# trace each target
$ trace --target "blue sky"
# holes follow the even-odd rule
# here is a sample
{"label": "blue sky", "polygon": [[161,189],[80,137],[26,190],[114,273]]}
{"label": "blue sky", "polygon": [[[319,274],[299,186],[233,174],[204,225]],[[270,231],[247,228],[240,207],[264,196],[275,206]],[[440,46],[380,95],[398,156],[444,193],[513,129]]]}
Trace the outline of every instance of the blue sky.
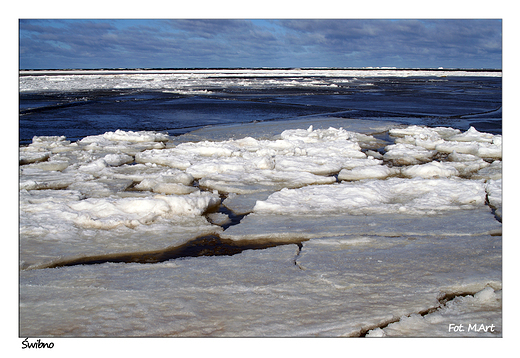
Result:
{"label": "blue sky", "polygon": [[255,20],[241,19],[170,20],[79,19],[74,20],[26,19],[19,20],[19,65],[21,69],[86,68],[150,68],[219,67],[408,67],[417,68],[502,68],[502,20],[462,19],[395,20],[339,19],[279,19]]}

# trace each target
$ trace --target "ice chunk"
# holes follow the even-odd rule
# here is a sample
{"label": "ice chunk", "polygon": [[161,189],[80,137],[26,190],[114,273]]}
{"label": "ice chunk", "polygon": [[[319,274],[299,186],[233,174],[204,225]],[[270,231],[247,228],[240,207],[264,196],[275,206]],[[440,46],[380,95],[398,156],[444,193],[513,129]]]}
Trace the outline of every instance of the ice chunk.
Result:
{"label": "ice chunk", "polygon": [[166,148],[163,141],[167,140],[167,136],[163,134],[152,132],[128,132],[120,131],[117,133],[110,132],[100,135],[87,136],[76,143],[80,149],[94,152],[117,153],[123,153],[132,156],[145,150],[160,149]]}
{"label": "ice chunk", "polygon": [[39,189],[64,189],[76,182],[82,182],[94,179],[93,175],[74,173],[65,173],[57,171],[49,171],[37,168],[32,169],[30,168],[22,168],[19,182],[20,189],[32,190]]}
{"label": "ice chunk", "polygon": [[388,161],[392,161],[395,165],[411,165],[420,164],[426,162],[430,162],[437,153],[435,150],[430,150],[410,144],[405,144],[399,143],[391,145],[385,147],[386,152],[383,156],[384,160]]}
{"label": "ice chunk", "polygon": [[347,169],[342,169],[338,175],[338,180],[345,180],[350,181],[368,179],[384,179],[390,176],[400,174],[400,168],[391,168],[386,166],[378,165],[374,166],[369,166],[355,167],[349,170]]}
{"label": "ice chunk", "polygon": [[477,156],[469,154],[464,154],[458,153],[455,151],[449,154],[447,158],[452,166],[458,170],[461,176],[471,177],[473,174],[481,169],[488,167],[490,164],[481,158]]}
{"label": "ice chunk", "polygon": [[487,181],[486,186],[487,197],[490,205],[495,208],[501,208],[502,206],[502,179],[495,180],[491,179]]}
{"label": "ice chunk", "polygon": [[173,169],[168,170],[163,170],[159,175],[147,177],[134,186],[134,189],[139,190],[149,190],[157,193],[170,194],[187,194],[199,190],[191,185],[194,180],[193,176],[182,171]]}
{"label": "ice chunk", "polygon": [[455,151],[459,153],[466,154],[477,155],[479,147],[477,143],[471,142],[444,142],[440,144],[437,144],[435,149],[440,152],[445,153],[451,153]]}
{"label": "ice chunk", "polygon": [[213,212],[215,213],[210,213],[206,215],[207,219],[213,224],[221,226],[224,225],[228,224],[232,221],[231,220],[228,215],[218,212]]}
{"label": "ice chunk", "polygon": [[367,158],[356,140],[367,141],[375,140],[373,137],[346,131],[342,129],[313,130],[312,126],[307,130],[285,130],[279,140],[259,140],[249,137],[241,139],[218,142],[205,141],[194,143],[182,143],[173,148],[161,150],[151,150],[136,154],[136,163],[154,163],[184,170],[198,180],[200,185],[206,188],[218,190],[225,193],[238,193],[242,194],[288,187],[293,188],[311,184],[334,183],[334,178],[316,177],[336,174],[343,168],[352,168],[356,166],[381,164],[382,162],[371,157]]}
{"label": "ice chunk", "polygon": [[20,165],[44,161],[48,159],[52,153],[60,153],[77,150],[78,148],[77,143],[70,143],[70,141],[66,140],[65,136],[34,136],[32,143],[25,147],[21,147],[19,150],[20,156]]}
{"label": "ice chunk", "polygon": [[46,171],[62,171],[68,167],[69,166],[69,162],[68,161],[60,160],[51,160],[53,161],[40,162],[32,163],[25,166],[24,165],[24,170],[29,169],[40,169]]}
{"label": "ice chunk", "polygon": [[200,235],[221,232],[221,228],[210,224],[201,215],[209,208],[219,204],[221,199],[216,194],[205,192],[197,192],[187,195],[159,195],[142,198],[138,197],[119,198],[115,196],[84,199],[80,191],[20,191],[20,258],[27,265],[35,265],[80,256],[113,254],[119,252],[143,252],[164,249],[177,243],[181,243]]}
{"label": "ice chunk", "polygon": [[379,159],[375,159],[374,157],[369,156],[366,158],[356,158],[358,159],[352,158],[346,158],[342,160],[342,168],[345,169],[349,170],[358,167],[376,166],[381,164],[384,162],[383,161]]}
{"label": "ice chunk", "polygon": [[401,174],[407,177],[412,178],[416,177],[427,178],[435,178],[457,176],[459,172],[454,166],[448,163],[434,161],[429,163],[401,168]]}
{"label": "ice chunk", "polygon": [[[240,141],[237,147],[233,141],[215,142],[203,141],[205,142],[189,143],[184,143],[180,144],[175,148],[175,152],[181,154],[204,157],[228,157],[232,156],[235,152],[239,152],[243,149],[245,141]],[[254,145],[255,149],[258,145]]]}
{"label": "ice chunk", "polygon": [[195,216],[203,214],[207,209],[220,203],[220,199],[217,195],[207,192],[202,192],[198,191],[187,195],[157,195],[152,198],[124,198],[120,199],[108,198],[90,198],[77,203],[70,204],[69,207],[78,213],[78,218],[75,220],[77,224],[84,227],[91,225],[102,227],[104,224],[102,219],[108,218],[107,223],[110,227],[122,224],[131,227],[141,224],[148,224],[158,216],[169,217],[173,215],[190,216]]}
{"label": "ice chunk", "polygon": [[126,154],[108,154],[102,159],[110,166],[120,166],[120,165],[132,163],[134,161],[133,157]]}
{"label": "ice chunk", "polygon": [[469,154],[463,154],[456,152],[458,151],[454,151],[447,156],[448,160],[454,162],[478,162],[480,163],[485,161],[481,158],[475,155]]}
{"label": "ice chunk", "polygon": [[483,158],[492,158],[501,159],[502,157],[502,147],[500,143],[500,145],[487,143],[479,143],[479,149],[478,147],[477,155]]}
{"label": "ice chunk", "polygon": [[396,143],[416,145],[430,150],[435,150],[437,144],[443,143],[445,138],[448,138],[461,132],[455,129],[442,127],[431,128],[413,125],[406,128],[397,128],[389,130],[389,134],[393,136],[398,137],[395,141]]}
{"label": "ice chunk", "polygon": [[342,161],[331,158],[316,158],[304,156],[295,157],[293,156],[277,156],[275,169],[282,171],[303,171],[318,175],[328,175],[338,173],[342,167]]}
{"label": "ice chunk", "polygon": [[312,124],[307,130],[299,129],[285,130],[280,135],[282,139],[292,141],[302,141],[305,143],[330,142],[335,142],[344,143],[348,141],[374,144],[375,143],[379,144],[381,142],[372,136],[360,133],[348,131],[342,128],[337,129],[332,127],[325,129],[318,129],[314,130]]}
{"label": "ice chunk", "polygon": [[[478,132],[472,127],[467,131],[463,133],[455,129],[442,127],[436,128],[431,128],[415,126],[411,126],[404,128],[396,128],[389,131],[390,135],[399,137],[394,146],[387,146],[387,152],[391,150],[395,151],[385,157],[389,160],[395,160],[394,156],[403,151],[408,150],[409,154],[412,155],[413,146],[417,146],[428,150],[437,151],[443,153],[451,153],[455,151],[459,153],[476,155],[483,158],[501,158],[502,139],[500,135]],[[397,164],[419,164],[416,162],[397,162]],[[424,162],[429,160],[419,159]]]}
{"label": "ice chunk", "polygon": [[105,168],[109,166],[109,164],[103,159],[98,159],[85,164],[80,164],[78,170],[85,173],[89,173],[93,175],[94,176],[99,176]]}
{"label": "ice chunk", "polygon": [[140,142],[161,142],[168,141],[169,137],[167,134],[150,131],[137,131],[139,132],[117,130],[114,132],[107,132],[102,136],[105,138],[112,141],[117,141]]}
{"label": "ice chunk", "polygon": [[152,163],[179,169],[184,170],[191,166],[191,161],[193,158],[189,156],[183,155],[174,148],[170,148],[161,150],[157,149],[153,149],[142,152],[135,155],[135,162],[145,164]]}
{"label": "ice chunk", "polygon": [[148,190],[152,191],[156,193],[169,194],[177,194],[179,195],[192,193],[197,191],[198,189],[192,186],[188,186],[183,184],[178,183],[164,182],[151,179],[145,179],[133,188],[140,190]]}
{"label": "ice chunk", "polygon": [[366,154],[369,158],[371,157],[378,160],[382,160],[383,159],[383,155],[379,152],[371,150],[367,150],[366,153]]}
{"label": "ice chunk", "polygon": [[437,139],[441,138],[443,139],[452,137],[456,135],[460,134],[460,130],[447,127],[432,127],[432,128],[421,126],[413,125],[403,128],[393,128],[389,130],[389,135],[396,137],[400,137],[402,138],[408,136],[416,138],[426,138]]}
{"label": "ice chunk", "polygon": [[497,145],[492,143],[480,142],[458,142],[454,141],[452,142],[446,142],[436,145],[435,149],[440,152],[445,153],[451,153],[455,151],[459,153],[475,155],[484,158],[502,158],[502,149],[501,145]]}
{"label": "ice chunk", "polygon": [[466,132],[460,134],[456,134],[446,139],[450,141],[469,142],[482,142],[493,143],[494,135],[489,133],[485,133],[477,131],[472,125]]}
{"label": "ice chunk", "polygon": [[107,259],[118,254],[133,255],[137,257],[151,253],[157,253],[182,244],[201,236],[218,234],[223,231],[220,226],[210,224],[205,217],[197,216],[192,217],[182,216],[172,217],[168,220],[157,219],[153,224],[131,227],[120,225],[108,230],[108,221],[104,219],[105,229],[97,229],[90,224],[90,228],[80,227],[69,221],[54,219],[51,211],[46,220],[38,218],[36,223],[23,220],[20,231],[20,252],[21,268],[28,269],[46,267],[51,264],[70,261],[78,258]]}
{"label": "ice chunk", "polygon": [[[65,136],[34,136],[31,144],[26,148],[29,150],[48,150],[52,151],[58,148],[58,152],[61,147],[69,147],[71,143],[67,140]],[[76,146],[71,146],[74,147]]]}
{"label": "ice chunk", "polygon": [[472,179],[492,179],[497,180],[502,178],[502,161],[500,160],[495,160],[488,166],[481,169],[476,173],[472,176]]}
{"label": "ice chunk", "polygon": [[423,138],[421,137],[417,138],[410,136],[406,136],[403,138],[397,138],[394,143],[401,144],[408,144],[417,146],[430,150],[435,150],[436,146],[440,144],[444,143],[444,140],[439,138],[440,139]]}
{"label": "ice chunk", "polygon": [[253,192],[255,193],[237,195],[236,193],[232,193],[227,196],[227,198],[221,203],[226,207],[234,213],[238,215],[246,214],[252,212],[255,205],[258,200],[265,200],[275,191],[261,191],[259,192]]}
{"label": "ice chunk", "polygon": [[411,214],[430,213],[447,210],[453,210],[478,207],[485,204],[485,192],[483,183],[479,181],[454,179],[418,179],[389,178],[385,180],[370,180],[359,182],[345,182],[335,185],[310,186],[294,190],[285,189],[273,194],[265,201],[258,201],[253,210],[258,213],[275,214],[315,214],[327,212],[335,213],[342,212],[353,214],[384,213],[395,213],[399,212]]}
{"label": "ice chunk", "polygon": [[461,177],[463,177],[475,179],[477,178],[473,178],[473,173],[474,174],[480,170],[480,169],[488,167],[490,165],[489,163],[482,160],[483,161],[477,161],[455,162],[450,162],[450,166],[458,170],[460,178]]}
{"label": "ice chunk", "polygon": [[95,179],[90,181],[84,182],[77,182],[73,183],[66,188],[70,190],[75,190],[79,192],[88,197],[106,197],[112,195],[117,195],[129,188],[134,182],[130,179],[116,179],[113,178],[109,179]]}
{"label": "ice chunk", "polygon": [[51,153],[50,151],[32,151],[24,150],[27,148],[20,148],[19,159],[19,164],[21,165],[38,162],[44,161],[48,159]]}
{"label": "ice chunk", "polygon": [[242,172],[247,169],[253,169],[255,165],[251,162],[241,157],[225,157],[227,158],[210,159],[202,160],[198,161],[185,170],[186,172],[191,175],[195,178],[198,179],[210,176],[216,174],[231,172]]}
{"label": "ice chunk", "polygon": [[230,171],[223,173],[211,175],[199,180],[199,186],[224,193],[249,194],[266,191],[280,190],[284,188],[299,188],[307,185],[320,184],[330,184],[336,182],[335,177],[327,177],[316,175],[310,173],[298,171],[255,170],[245,171]]}
{"label": "ice chunk", "polygon": [[366,155],[362,152],[357,140],[376,140],[372,137],[332,128],[324,130],[289,130],[282,133],[282,139],[274,140],[258,140],[248,137],[242,139],[217,142],[206,141],[194,143],[182,143],[175,147],[164,150],[153,150],[136,154],[136,161],[140,163],[154,163],[184,170],[199,179],[215,173],[254,169],[260,169],[288,171],[298,170],[320,175],[327,175],[337,173],[341,170],[345,161],[356,159],[366,159]]}

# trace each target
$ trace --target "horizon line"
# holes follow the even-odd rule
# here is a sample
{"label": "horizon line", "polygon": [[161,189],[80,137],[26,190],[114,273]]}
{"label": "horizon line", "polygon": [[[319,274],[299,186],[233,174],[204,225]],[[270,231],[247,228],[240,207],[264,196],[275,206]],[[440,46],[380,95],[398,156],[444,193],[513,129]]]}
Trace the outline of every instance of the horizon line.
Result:
{"label": "horizon line", "polygon": [[27,68],[19,69],[19,72],[24,71],[118,71],[139,70],[144,71],[163,70],[227,70],[245,69],[254,70],[367,70],[387,70],[392,71],[407,70],[422,71],[420,70],[435,71],[502,71],[502,68],[478,68],[450,67],[446,68],[442,67],[392,67],[388,66],[348,67],[328,67],[324,66],[310,67],[298,67],[300,66],[290,67],[285,66],[283,67],[140,67],[130,68],[113,67],[85,68]]}

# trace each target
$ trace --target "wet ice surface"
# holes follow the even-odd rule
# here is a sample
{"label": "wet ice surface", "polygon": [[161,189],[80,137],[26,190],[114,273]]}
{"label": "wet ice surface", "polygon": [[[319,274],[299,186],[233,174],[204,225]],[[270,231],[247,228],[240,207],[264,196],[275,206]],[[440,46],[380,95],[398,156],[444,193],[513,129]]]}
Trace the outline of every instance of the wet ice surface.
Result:
{"label": "wet ice surface", "polygon": [[[276,135],[222,140],[176,141],[152,132],[113,132],[72,143],[61,137],[35,138],[32,145],[20,148],[20,278],[20,335],[30,336],[450,336],[449,323],[495,325],[494,332],[468,332],[474,336],[501,336],[501,224],[497,212],[501,212],[501,136],[470,130],[464,132],[448,128],[406,127],[379,121],[379,127],[362,133],[351,131],[359,123],[343,119],[344,128],[306,129],[286,129],[273,122],[269,131],[282,130]],[[232,256],[202,256],[144,264],[150,255],[170,250],[206,234],[241,244],[284,245],[258,250],[246,250]],[[395,141],[406,140],[406,158],[416,158],[413,163],[403,163],[401,155],[388,156],[398,144],[383,141],[371,135],[389,130]],[[471,153],[443,152],[436,149],[448,143],[469,143],[475,146]],[[241,127],[246,132],[255,132],[256,124]],[[109,263],[138,261],[141,255],[143,263]],[[73,265],[93,261],[97,265]],[[219,226],[235,219],[232,226]]]}
{"label": "wet ice surface", "polygon": [[[192,258],[155,264],[105,264],[94,266],[79,266],[23,271],[21,275],[21,326],[24,335],[53,336],[217,336],[272,337],[357,336],[402,317],[442,306],[440,302],[444,295],[481,291],[486,286],[498,291],[501,287],[500,259],[501,255],[500,237],[492,236],[453,237],[440,239],[436,237],[397,237],[348,236],[341,238],[316,239],[304,242],[301,253],[296,245],[285,245],[263,250],[248,250],[234,256],[219,256]],[[457,317],[454,322],[464,324],[483,321],[500,327],[501,305],[494,304],[485,316],[476,314]],[[461,310],[472,310],[462,304]],[[495,336],[502,335],[498,328]],[[448,336],[446,325],[444,334]]]}

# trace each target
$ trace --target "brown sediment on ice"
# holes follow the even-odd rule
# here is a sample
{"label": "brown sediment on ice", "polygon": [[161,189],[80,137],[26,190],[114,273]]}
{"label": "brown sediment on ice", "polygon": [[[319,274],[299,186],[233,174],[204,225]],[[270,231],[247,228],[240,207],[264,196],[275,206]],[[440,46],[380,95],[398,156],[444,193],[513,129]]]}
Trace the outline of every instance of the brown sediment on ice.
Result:
{"label": "brown sediment on ice", "polygon": [[292,240],[289,242],[277,242],[272,240],[236,241],[222,239],[217,235],[206,235],[190,241],[182,245],[162,250],[151,251],[101,255],[78,257],[62,260],[57,260],[51,263],[34,266],[30,269],[38,269],[62,267],[67,266],[100,264],[109,262],[118,263],[141,263],[145,264],[156,263],[177,259],[191,257],[233,255],[238,254],[245,250],[257,250],[264,249],[281,245],[296,244],[301,248],[301,240]]}

